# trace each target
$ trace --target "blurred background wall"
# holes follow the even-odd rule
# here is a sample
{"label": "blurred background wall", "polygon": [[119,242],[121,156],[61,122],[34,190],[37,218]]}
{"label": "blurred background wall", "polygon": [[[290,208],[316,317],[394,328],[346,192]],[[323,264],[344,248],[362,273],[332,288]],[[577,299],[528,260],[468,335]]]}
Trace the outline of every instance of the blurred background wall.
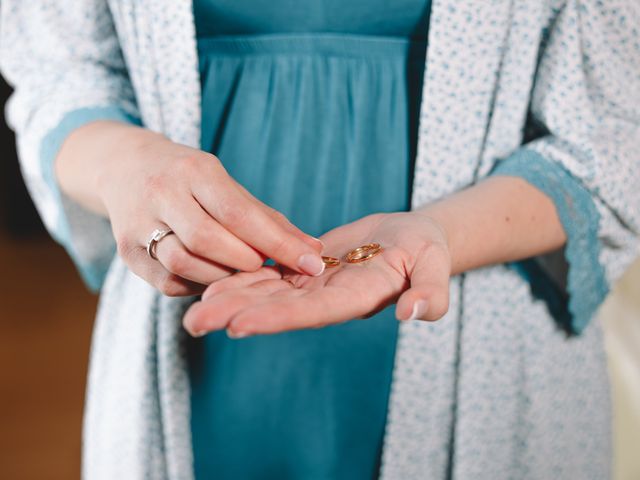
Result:
{"label": "blurred background wall", "polygon": [[[45,231],[23,185],[15,152],[14,138],[4,123],[4,116],[0,115],[0,236],[0,479],[13,480],[78,479],[80,475],[81,424],[90,337],[97,299],[86,290],[64,250],[52,241]],[[0,106],[4,106],[10,88],[0,79]]]}
{"label": "blurred background wall", "polygon": [[[13,137],[1,119],[0,124],[0,450],[0,480],[79,479],[82,411],[91,332],[97,299],[85,289],[66,253],[48,237],[42,226],[21,180]],[[628,273],[608,299],[601,312],[607,332],[607,346],[614,398],[615,480],[640,480],[640,261]],[[9,92],[8,86],[0,78],[0,104],[4,105]]]}

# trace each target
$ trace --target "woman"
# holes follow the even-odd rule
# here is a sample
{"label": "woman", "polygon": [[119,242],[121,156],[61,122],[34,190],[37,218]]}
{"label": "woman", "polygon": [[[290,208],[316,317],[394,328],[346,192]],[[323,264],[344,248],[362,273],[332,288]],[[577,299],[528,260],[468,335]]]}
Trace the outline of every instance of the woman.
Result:
{"label": "woman", "polygon": [[[601,333],[592,316],[609,288],[637,253],[640,212],[634,173],[638,168],[640,84],[637,6],[628,1],[496,2],[409,1],[393,5],[322,2],[318,5],[276,4],[270,7],[221,1],[151,2],[88,0],[64,6],[60,0],[2,2],[2,67],[16,89],[9,108],[28,185],[49,229],[68,249],[90,286],[102,292],[93,343],[84,430],[83,473],[88,478],[201,478],[365,478],[379,473],[382,478],[607,478],[610,467],[610,410]],[[372,241],[383,249],[361,264],[348,264],[344,254]],[[325,267],[320,254],[342,260],[338,267]],[[279,264],[260,267],[267,257]]]}

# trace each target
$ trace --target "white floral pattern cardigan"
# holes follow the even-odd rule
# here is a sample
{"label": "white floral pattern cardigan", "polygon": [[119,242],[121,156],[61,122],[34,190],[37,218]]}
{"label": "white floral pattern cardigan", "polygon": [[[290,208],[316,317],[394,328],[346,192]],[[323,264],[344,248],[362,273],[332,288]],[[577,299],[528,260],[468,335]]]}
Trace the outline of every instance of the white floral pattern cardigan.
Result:
{"label": "white floral pattern cardigan", "polygon": [[[469,272],[451,279],[451,311],[437,323],[403,323],[398,343],[381,470],[382,479],[608,478],[610,471],[610,410],[605,359],[599,325],[589,321],[611,286],[637,254],[640,221],[640,3],[634,0],[433,0],[412,202],[413,209],[492,174],[519,175],[552,197],[569,238],[565,251],[510,265],[500,265]],[[53,173],[53,159],[66,133],[93,119],[133,120],[190,146],[199,146],[200,94],[192,3],[187,0],[2,0],[1,7],[1,71],[16,89],[8,106],[8,120],[17,133],[21,163],[29,189],[51,234],[69,250],[88,284],[102,293],[93,339],[83,438],[83,477],[89,479],[193,479],[189,421],[189,386],[180,318],[187,301],[164,297],[130,272],[116,254],[108,222],[82,209],[58,190]]]}

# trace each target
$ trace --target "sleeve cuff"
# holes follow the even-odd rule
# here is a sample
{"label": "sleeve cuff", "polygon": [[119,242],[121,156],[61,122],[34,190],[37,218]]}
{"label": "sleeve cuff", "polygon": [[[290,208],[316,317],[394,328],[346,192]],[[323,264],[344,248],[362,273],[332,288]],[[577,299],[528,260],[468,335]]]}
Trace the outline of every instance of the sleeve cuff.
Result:
{"label": "sleeve cuff", "polygon": [[108,221],[81,207],[62,192],[56,180],[54,169],[54,161],[67,136],[74,130],[93,121],[102,120],[113,120],[140,126],[142,121],[116,106],[105,106],[103,107],[84,108],[71,111],[65,115],[55,128],[44,137],[40,146],[40,165],[44,181],[53,193],[59,208],[58,223],[51,233],[56,240],[63,245],[71,257],[86,285],[94,292],[99,290],[115,252],[115,248]]}
{"label": "sleeve cuff", "polygon": [[520,177],[547,195],[553,202],[567,237],[567,241],[564,250],[564,259],[568,266],[563,278],[553,279],[541,258],[529,259],[514,264],[517,270],[530,283],[534,294],[546,301],[552,314],[561,325],[571,333],[579,334],[587,325],[605,298],[609,290],[603,266],[599,262],[600,247],[598,234],[600,215],[588,190],[584,188],[580,182],[558,163],[549,160],[535,151],[523,148],[498,163],[489,175],[500,175]]}

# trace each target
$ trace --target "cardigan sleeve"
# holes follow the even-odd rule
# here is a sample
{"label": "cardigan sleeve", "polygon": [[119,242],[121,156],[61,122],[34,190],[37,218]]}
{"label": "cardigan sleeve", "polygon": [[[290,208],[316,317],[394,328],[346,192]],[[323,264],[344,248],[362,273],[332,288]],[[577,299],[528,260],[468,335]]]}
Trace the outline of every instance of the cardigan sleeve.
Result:
{"label": "cardigan sleeve", "polygon": [[498,162],[491,174],[519,176],[541,190],[552,199],[567,236],[567,242],[563,251],[530,259],[515,265],[530,282],[534,293],[546,300],[552,312],[571,333],[579,333],[588,324],[609,290],[639,253],[640,211],[640,3],[623,0],[598,1],[594,0],[568,0],[555,16],[543,44],[531,98],[529,127],[539,134],[508,157]]}
{"label": "cardigan sleeve", "polygon": [[115,243],[108,220],[88,211],[61,192],[54,176],[53,163],[59,149],[67,135],[76,128],[94,120],[105,119],[140,124],[140,117],[108,5],[106,0],[82,0],[70,2],[66,0],[3,0],[0,5],[0,69],[14,90],[6,109],[7,122],[16,133],[19,160],[25,182],[46,227],[52,236],[67,249],[86,283],[93,290],[99,290],[115,252]]}

